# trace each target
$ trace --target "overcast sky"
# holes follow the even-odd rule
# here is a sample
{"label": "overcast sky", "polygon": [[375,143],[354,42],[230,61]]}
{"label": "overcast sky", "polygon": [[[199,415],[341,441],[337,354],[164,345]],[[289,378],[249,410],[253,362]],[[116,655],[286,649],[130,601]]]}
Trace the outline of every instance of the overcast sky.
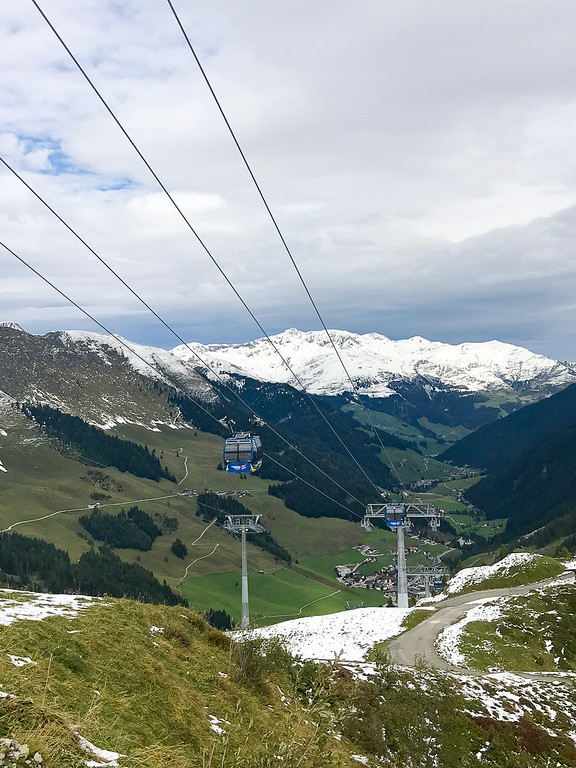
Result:
{"label": "overcast sky", "polygon": [[[451,343],[500,339],[561,359],[576,360],[576,5],[566,0],[292,0],[283,3],[266,0],[173,0],[177,10],[328,326],[362,333],[376,331],[395,339],[416,335]],[[30,0],[0,6],[0,153],[187,341],[244,342],[262,335],[80,74]],[[38,0],[45,11],[267,332],[317,329],[320,325],[223,123],[166,0]],[[170,348],[178,343],[3,166],[0,170],[0,239],[111,329],[135,341]],[[19,322],[29,332],[82,328],[99,330],[0,247],[0,320]]]}

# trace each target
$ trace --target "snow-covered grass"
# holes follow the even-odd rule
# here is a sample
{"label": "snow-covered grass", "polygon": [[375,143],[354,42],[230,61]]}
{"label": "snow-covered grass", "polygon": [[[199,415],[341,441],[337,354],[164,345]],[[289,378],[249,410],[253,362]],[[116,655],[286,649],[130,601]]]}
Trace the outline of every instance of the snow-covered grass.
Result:
{"label": "snow-covered grass", "polygon": [[470,710],[472,714],[485,714],[499,721],[516,722],[527,715],[538,719],[544,717],[553,723],[558,723],[558,714],[562,713],[572,723],[576,717],[576,702],[574,698],[574,690],[568,679],[565,683],[561,678],[548,681],[538,680],[507,672],[499,672],[480,678],[468,676],[457,676],[463,696],[470,702]]}
{"label": "snow-covered grass", "polygon": [[7,626],[18,620],[39,621],[51,616],[63,616],[69,618],[77,616],[79,612],[88,608],[96,602],[101,602],[101,598],[85,596],[64,594],[50,594],[0,589],[0,625]]}
{"label": "snow-covered grass", "polygon": [[461,620],[445,628],[439,635],[436,641],[436,648],[440,656],[453,665],[459,667],[467,667],[466,658],[460,650],[459,643],[462,634],[467,624],[474,621],[493,621],[501,616],[501,602],[496,598],[486,598],[477,601]]}
{"label": "snow-covered grass", "polygon": [[455,595],[482,589],[523,585],[553,577],[563,572],[565,566],[557,561],[541,555],[528,553],[511,553],[495,564],[490,566],[480,566],[463,569],[457,573],[449,580],[443,593],[424,602],[438,602]]}
{"label": "snow-covered grass", "polygon": [[574,582],[563,579],[553,581],[522,594],[490,597],[473,601],[464,617],[441,632],[436,641],[436,650],[445,660],[458,667],[493,671],[497,670],[555,672],[562,670],[573,675],[576,644],[573,630]]}
{"label": "snow-covered grass", "polygon": [[305,659],[360,661],[364,660],[368,651],[375,645],[401,633],[404,629],[402,622],[413,609],[377,608],[363,608],[326,615],[297,619],[259,629],[233,633],[236,640],[248,638],[265,638],[278,637],[283,639],[291,653]]}

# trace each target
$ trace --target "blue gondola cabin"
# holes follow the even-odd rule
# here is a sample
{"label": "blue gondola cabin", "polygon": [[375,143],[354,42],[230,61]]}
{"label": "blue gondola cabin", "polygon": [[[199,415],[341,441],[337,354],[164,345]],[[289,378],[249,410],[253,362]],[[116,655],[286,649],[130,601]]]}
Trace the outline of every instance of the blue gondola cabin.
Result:
{"label": "blue gondola cabin", "polygon": [[223,461],[226,472],[235,473],[254,473],[259,470],[262,464],[263,454],[262,442],[259,436],[246,432],[233,434],[233,437],[227,439],[224,446]]}

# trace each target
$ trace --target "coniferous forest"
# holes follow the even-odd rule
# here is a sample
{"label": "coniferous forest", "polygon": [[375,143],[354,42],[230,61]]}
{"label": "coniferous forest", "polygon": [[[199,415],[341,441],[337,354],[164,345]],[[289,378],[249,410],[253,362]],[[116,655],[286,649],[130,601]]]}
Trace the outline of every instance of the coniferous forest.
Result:
{"label": "coniferous forest", "polygon": [[98,596],[106,594],[115,597],[125,597],[149,603],[161,603],[169,605],[188,604],[185,600],[173,592],[165,582],[161,584],[150,571],[137,564],[125,563],[107,546],[84,553],[76,564],[70,562],[68,553],[47,542],[15,533],[0,534],[0,581],[11,588],[58,593],[78,593]]}
{"label": "coniferous forest", "polygon": [[63,412],[44,404],[23,403],[21,407],[22,412],[44,428],[49,436],[57,439],[78,452],[80,460],[117,468],[120,472],[129,472],[137,476],[157,481],[163,478],[176,482],[175,478],[166,467],[162,467],[157,457],[145,446],[110,435],[104,431],[87,423],[78,417]]}
{"label": "coniferous forest", "polygon": [[131,506],[127,513],[124,509],[117,515],[106,513],[95,507],[89,515],[84,515],[79,518],[80,524],[96,539],[116,548],[135,549],[142,551],[150,551],[154,540],[163,533],[151,517],[137,506]]}

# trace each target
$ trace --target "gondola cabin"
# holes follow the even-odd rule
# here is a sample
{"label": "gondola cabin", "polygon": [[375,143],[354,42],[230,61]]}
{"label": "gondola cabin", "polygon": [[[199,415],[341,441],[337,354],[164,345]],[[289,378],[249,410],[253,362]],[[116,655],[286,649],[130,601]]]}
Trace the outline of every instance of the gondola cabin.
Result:
{"label": "gondola cabin", "polygon": [[223,461],[226,472],[235,473],[254,473],[259,470],[262,464],[263,454],[262,442],[259,436],[246,432],[233,434],[233,437],[227,439],[224,446]]}
{"label": "gondola cabin", "polygon": [[385,504],[385,520],[388,527],[393,528],[405,525],[405,505],[401,503],[396,504]]}

